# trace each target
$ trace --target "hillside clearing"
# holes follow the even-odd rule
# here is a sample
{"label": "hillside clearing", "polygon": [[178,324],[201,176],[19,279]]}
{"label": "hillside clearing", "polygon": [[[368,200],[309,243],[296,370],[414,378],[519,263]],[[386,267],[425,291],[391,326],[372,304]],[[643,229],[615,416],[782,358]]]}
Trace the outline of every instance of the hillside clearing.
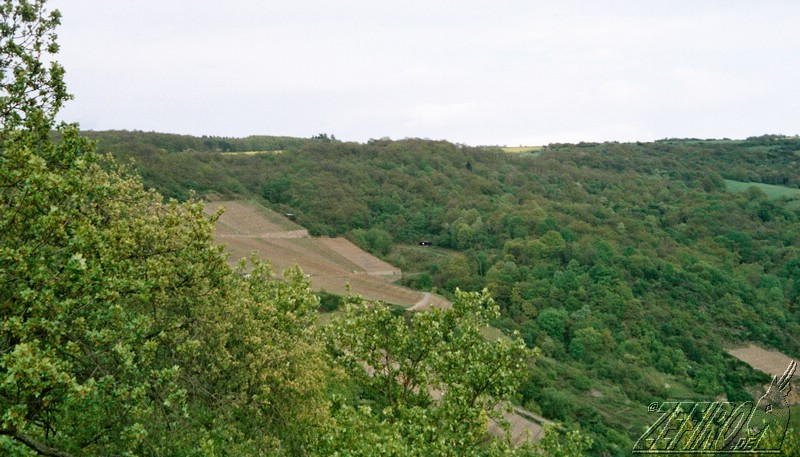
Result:
{"label": "hillside clearing", "polygon": [[[746,347],[726,350],[729,354],[746,363],[756,370],[761,371],[779,379],[786,372],[789,365],[794,359],[776,350],[767,350],[752,344]],[[793,405],[800,404],[800,392],[797,391],[800,386],[800,374],[796,370],[792,377],[792,384],[795,386],[788,391],[787,400],[788,404]],[[763,386],[765,391],[770,387],[768,385]]]}
{"label": "hillside clearing", "polygon": [[249,156],[267,154],[281,154],[285,152],[284,150],[264,150],[260,151],[251,151],[229,152],[223,152],[219,154],[227,156]]}
{"label": "hillside clearing", "polygon": [[305,230],[303,227],[253,201],[217,201],[205,203],[205,210],[206,214],[213,214],[222,207],[225,214],[217,221],[216,234],[260,235],[291,231]]}
{"label": "hillside clearing", "polygon": [[[752,344],[742,348],[726,350],[729,354],[746,363],[755,369],[773,376],[781,376],[786,370],[793,359],[790,357],[776,350],[767,350]],[[794,379],[800,380],[800,373],[795,373]]]}
{"label": "hillside clearing", "polygon": [[517,147],[504,147],[500,148],[505,152],[510,153],[535,152],[543,151],[544,146],[519,146]]}
{"label": "hillside clearing", "polygon": [[503,147],[500,149],[504,152],[520,156],[531,157],[535,157],[541,155],[544,151],[544,146],[520,146],[518,147]]}
{"label": "hillside clearing", "polygon": [[416,309],[450,306],[450,302],[441,297],[399,286],[391,282],[401,277],[401,270],[361,249],[346,239],[310,237],[303,227],[253,201],[222,201],[206,203],[204,212],[210,216],[223,207],[224,212],[216,223],[215,239],[226,247],[231,266],[248,257],[255,251],[262,259],[269,260],[273,268],[279,272],[298,265],[309,278],[313,289],[342,295],[357,294],[368,300],[377,300]]}
{"label": "hillside clearing", "polygon": [[751,187],[756,187],[765,193],[769,199],[777,200],[778,199],[785,198],[791,200],[800,199],[800,189],[783,186],[774,185],[754,182],[747,182],[730,180],[726,179],[725,182],[727,191],[728,190],[735,193],[741,193],[746,191]]}

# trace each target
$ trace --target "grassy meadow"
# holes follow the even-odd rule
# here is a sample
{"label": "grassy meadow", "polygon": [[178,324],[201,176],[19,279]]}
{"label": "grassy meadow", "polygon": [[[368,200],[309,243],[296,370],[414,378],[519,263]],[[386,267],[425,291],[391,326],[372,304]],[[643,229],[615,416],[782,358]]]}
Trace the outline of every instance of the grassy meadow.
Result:
{"label": "grassy meadow", "polygon": [[739,193],[744,192],[751,187],[755,187],[762,191],[767,195],[769,199],[778,199],[785,198],[791,200],[800,199],[800,189],[796,188],[753,182],[745,182],[726,179],[725,184],[727,189],[732,192]]}

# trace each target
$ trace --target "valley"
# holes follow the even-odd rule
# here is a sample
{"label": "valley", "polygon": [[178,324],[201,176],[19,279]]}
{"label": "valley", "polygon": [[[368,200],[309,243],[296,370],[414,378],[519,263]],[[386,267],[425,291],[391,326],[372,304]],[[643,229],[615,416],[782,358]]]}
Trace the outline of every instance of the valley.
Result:
{"label": "valley", "polygon": [[[728,354],[723,348],[751,343],[778,349],[795,358],[800,354],[799,274],[800,220],[792,195],[798,185],[800,140],[766,135],[741,141],[666,140],[650,143],[611,143],[551,144],[544,148],[473,148],[430,140],[375,140],[365,144],[299,139],[280,154],[221,154],[238,151],[236,141],[227,139],[228,151],[190,150],[174,145],[149,155],[130,154],[148,183],[167,195],[182,199],[186,188],[224,200],[257,199],[277,214],[293,214],[294,220],[265,230],[234,229],[231,221],[221,221],[216,239],[226,242],[234,260],[254,249],[272,253],[276,270],[299,263],[316,289],[343,295],[345,283],[362,296],[417,309],[436,296],[451,302],[455,290],[489,290],[502,312],[491,324],[504,335],[519,334],[529,348],[538,348],[543,356],[532,361],[517,393],[517,405],[568,427],[579,427],[594,438],[597,453],[624,454],[651,419],[646,404],[671,398],[743,401],[759,395],[770,378]],[[140,136],[157,150],[161,138]],[[757,183],[763,193],[742,192],[753,184]],[[197,163],[197,169],[177,164]]]}

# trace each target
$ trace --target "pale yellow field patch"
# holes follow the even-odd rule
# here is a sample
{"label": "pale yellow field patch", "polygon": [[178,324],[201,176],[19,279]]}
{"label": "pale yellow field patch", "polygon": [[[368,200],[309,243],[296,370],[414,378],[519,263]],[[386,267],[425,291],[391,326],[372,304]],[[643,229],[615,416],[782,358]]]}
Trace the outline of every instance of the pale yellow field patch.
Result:
{"label": "pale yellow field patch", "polygon": [[268,150],[264,151],[250,151],[228,152],[224,152],[220,153],[221,155],[232,156],[249,156],[265,154],[281,154],[285,152],[284,150]]}
{"label": "pale yellow field patch", "polygon": [[503,147],[501,148],[504,152],[511,153],[536,152],[542,151],[544,146],[519,146],[517,147]]}

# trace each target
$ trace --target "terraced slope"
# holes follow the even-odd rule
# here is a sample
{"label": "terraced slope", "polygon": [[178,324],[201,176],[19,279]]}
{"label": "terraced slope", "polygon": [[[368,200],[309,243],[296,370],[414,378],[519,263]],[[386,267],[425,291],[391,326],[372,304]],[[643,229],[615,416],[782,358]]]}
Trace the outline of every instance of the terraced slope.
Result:
{"label": "terraced slope", "polygon": [[357,265],[368,274],[375,275],[400,276],[402,271],[398,268],[366,252],[348,240],[343,238],[319,238],[323,243]]}
{"label": "terraced slope", "polygon": [[270,261],[274,269],[279,272],[298,264],[310,278],[314,289],[340,294],[355,293],[369,300],[377,300],[400,305],[422,309],[432,306],[450,306],[449,302],[443,298],[395,285],[390,282],[401,277],[401,270],[362,250],[348,240],[341,238],[311,238],[305,229],[286,218],[252,201],[226,201],[207,203],[204,211],[210,215],[222,207],[225,211],[217,222],[215,236],[218,242],[225,244],[230,263],[234,264],[256,251],[261,257]]}
{"label": "terraced slope", "polygon": [[205,210],[206,214],[212,214],[221,208],[224,208],[223,216],[218,220],[216,228],[216,235],[224,237],[232,235],[262,237],[273,237],[277,234],[287,233],[296,233],[297,237],[308,236],[307,230],[284,217],[251,201],[226,201],[222,202],[212,202],[206,203]]}

